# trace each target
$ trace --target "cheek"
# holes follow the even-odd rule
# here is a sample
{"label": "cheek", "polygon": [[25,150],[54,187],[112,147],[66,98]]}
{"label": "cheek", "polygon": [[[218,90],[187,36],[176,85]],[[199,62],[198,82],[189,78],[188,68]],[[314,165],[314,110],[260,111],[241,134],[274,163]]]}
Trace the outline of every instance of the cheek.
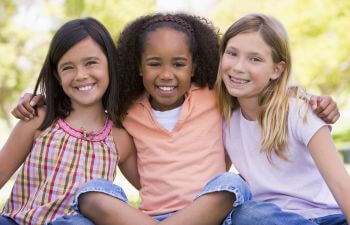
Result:
{"label": "cheek", "polygon": [[229,70],[231,67],[231,66],[233,63],[231,60],[227,59],[228,58],[224,56],[221,61],[220,66],[220,70],[224,72],[225,71]]}

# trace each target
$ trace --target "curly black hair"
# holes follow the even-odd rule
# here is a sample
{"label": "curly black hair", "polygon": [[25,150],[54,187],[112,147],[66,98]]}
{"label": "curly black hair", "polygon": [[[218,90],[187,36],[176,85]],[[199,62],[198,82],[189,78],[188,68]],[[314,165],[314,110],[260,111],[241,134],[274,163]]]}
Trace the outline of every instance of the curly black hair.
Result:
{"label": "curly black hair", "polygon": [[118,63],[118,74],[123,78],[122,87],[123,85],[122,97],[123,101],[119,102],[118,113],[118,117],[122,118],[126,115],[129,108],[145,91],[142,78],[140,75],[141,56],[144,49],[145,39],[150,32],[162,27],[168,27],[185,33],[188,39],[189,49],[192,54],[193,63],[195,64],[194,76],[191,81],[200,87],[206,87],[213,88],[216,80],[217,72],[220,58],[219,55],[219,35],[217,30],[210,21],[205,18],[184,13],[166,14],[159,13],[152,14],[138,18],[126,26],[120,35],[117,42],[118,56],[117,65]]}

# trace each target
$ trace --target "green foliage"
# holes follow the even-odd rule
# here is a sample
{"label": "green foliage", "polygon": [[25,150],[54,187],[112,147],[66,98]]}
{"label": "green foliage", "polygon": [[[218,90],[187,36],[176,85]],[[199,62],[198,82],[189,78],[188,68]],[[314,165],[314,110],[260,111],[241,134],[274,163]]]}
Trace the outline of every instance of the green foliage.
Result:
{"label": "green foliage", "polygon": [[333,137],[334,140],[337,144],[337,148],[339,149],[350,148],[350,129],[334,134]]}
{"label": "green foliage", "polygon": [[121,31],[125,24],[129,22],[135,18],[146,14],[154,11],[155,5],[155,0],[102,0],[98,1],[92,0],[65,0],[64,6],[60,10],[60,6],[57,6],[57,3],[48,2],[47,6],[51,14],[56,16],[61,21],[66,21],[74,18],[91,16],[101,21],[107,28],[111,32],[112,36],[116,38],[120,31]]}
{"label": "green foliage", "polygon": [[[34,84],[43,62],[51,39],[58,26],[71,19],[91,16],[101,21],[111,33],[115,39],[126,23],[139,16],[152,12],[155,6],[155,1],[151,0],[102,0],[98,1],[92,0],[65,0],[63,5],[61,1],[42,1],[44,12],[40,12],[54,23],[48,32],[37,32],[21,27],[17,27],[14,22],[18,6],[11,0],[2,0],[0,3],[0,50],[0,85],[0,119],[4,119],[11,128],[9,111],[13,107],[13,103],[18,101],[20,93],[27,89],[26,92],[32,91]],[[17,4],[29,4],[28,2],[19,0]]]}
{"label": "green foliage", "polygon": [[29,35],[29,32],[25,30],[18,30],[13,24],[13,18],[18,7],[11,1],[7,0],[0,2],[0,30],[1,28],[0,39],[0,62],[0,118],[4,118],[8,125],[10,127],[9,108],[9,104],[18,98],[19,93],[23,91],[27,86],[30,80],[30,74],[33,74],[33,70],[32,61],[36,59],[26,45],[26,41]]}

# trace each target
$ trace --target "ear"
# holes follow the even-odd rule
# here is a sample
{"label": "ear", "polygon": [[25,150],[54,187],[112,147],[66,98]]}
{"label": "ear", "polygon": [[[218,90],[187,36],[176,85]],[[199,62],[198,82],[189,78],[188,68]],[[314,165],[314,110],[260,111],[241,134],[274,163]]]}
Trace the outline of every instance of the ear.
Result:
{"label": "ear", "polygon": [[285,69],[285,62],[283,61],[280,62],[275,64],[273,70],[273,72],[270,79],[273,80],[275,80],[279,78],[284,71]]}

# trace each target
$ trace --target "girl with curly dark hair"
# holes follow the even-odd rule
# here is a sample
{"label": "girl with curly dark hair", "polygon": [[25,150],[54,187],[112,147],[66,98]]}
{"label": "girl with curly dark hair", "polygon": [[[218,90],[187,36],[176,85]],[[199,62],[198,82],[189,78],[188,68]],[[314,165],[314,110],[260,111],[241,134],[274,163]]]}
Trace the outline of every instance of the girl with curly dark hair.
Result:
{"label": "girl with curly dark hair", "polygon": [[[230,216],[225,219],[234,206],[241,205],[249,197],[246,193],[246,185],[240,177],[232,173],[226,173],[225,156],[222,140],[221,116],[216,104],[213,88],[215,82],[219,60],[219,36],[213,25],[206,19],[185,14],[156,14],[139,18],[127,26],[121,34],[117,43],[118,53],[118,73],[123,79],[124,100],[118,115],[124,117],[123,122],[124,128],[133,136],[137,152],[141,186],[140,193],[142,201],[140,207],[141,212],[125,204],[127,200],[121,192],[121,188],[110,185],[110,191],[102,191],[108,195],[95,192],[86,193],[79,198],[80,211],[97,224],[156,224],[158,220],[165,224],[229,224]],[[84,186],[91,191],[102,188],[107,184],[100,181],[93,181]],[[230,185],[234,180],[238,182],[237,186]],[[195,196],[197,201],[191,203]]]}
{"label": "girl with curly dark hair", "polygon": [[[225,225],[234,223],[234,214],[242,213],[241,206],[252,197],[245,183],[238,175],[224,172],[230,165],[225,163],[225,154],[222,141],[222,117],[216,103],[215,95],[212,89],[215,83],[219,61],[219,40],[217,31],[210,22],[203,18],[177,13],[179,14],[158,14],[145,16],[137,19],[127,26],[121,34],[118,41],[117,71],[122,81],[116,114],[129,134],[133,137],[137,151],[137,162],[141,185],[140,192],[141,200],[140,211],[129,206],[122,188],[103,180],[93,180],[80,189],[80,194],[76,198],[79,202],[79,208],[82,213],[97,224],[177,224],[221,224]],[[256,207],[255,214],[264,217],[263,208]],[[284,224],[277,221],[269,224]],[[256,224],[261,224],[258,218]],[[192,203],[192,198],[197,200]],[[63,224],[69,224],[68,220]]]}

